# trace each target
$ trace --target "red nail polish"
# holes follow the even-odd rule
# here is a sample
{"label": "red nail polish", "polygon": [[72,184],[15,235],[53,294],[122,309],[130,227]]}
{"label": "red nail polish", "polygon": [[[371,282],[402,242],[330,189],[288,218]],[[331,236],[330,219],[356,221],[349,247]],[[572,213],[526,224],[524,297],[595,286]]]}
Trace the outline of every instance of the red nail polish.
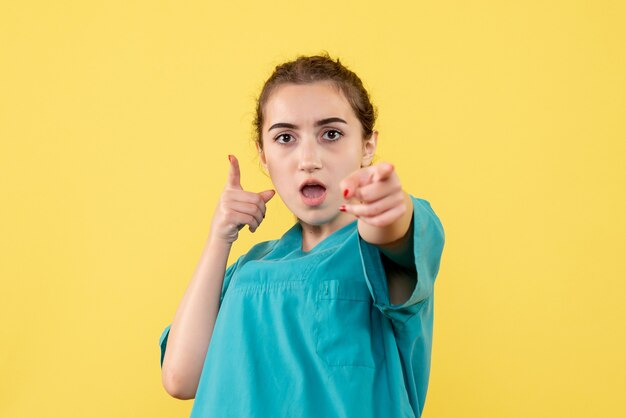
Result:
{"label": "red nail polish", "polygon": [[345,196],[346,198],[349,192],[349,189],[344,189],[343,194],[345,199]]}
{"label": "red nail polish", "polygon": [[341,205],[339,208],[340,211],[345,212],[346,212],[346,208],[345,205]]}

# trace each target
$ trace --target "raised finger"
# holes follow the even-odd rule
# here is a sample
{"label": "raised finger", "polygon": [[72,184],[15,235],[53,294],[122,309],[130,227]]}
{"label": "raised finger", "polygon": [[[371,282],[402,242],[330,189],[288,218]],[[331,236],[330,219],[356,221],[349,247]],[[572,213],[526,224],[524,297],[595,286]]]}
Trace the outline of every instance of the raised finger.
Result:
{"label": "raised finger", "polygon": [[233,154],[228,156],[230,163],[229,173],[228,176],[227,187],[235,189],[243,190],[240,182],[240,171],[239,164],[237,159]]}

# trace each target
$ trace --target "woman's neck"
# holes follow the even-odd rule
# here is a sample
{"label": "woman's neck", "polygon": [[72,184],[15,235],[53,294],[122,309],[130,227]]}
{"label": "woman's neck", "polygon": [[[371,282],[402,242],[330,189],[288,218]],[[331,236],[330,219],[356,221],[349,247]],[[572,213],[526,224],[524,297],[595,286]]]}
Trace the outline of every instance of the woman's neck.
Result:
{"label": "woman's neck", "polygon": [[344,216],[338,216],[329,222],[318,225],[309,224],[301,220],[298,220],[302,230],[302,251],[307,252],[314,248],[319,243],[336,231],[352,222],[356,219],[353,215],[347,214],[340,214]]}

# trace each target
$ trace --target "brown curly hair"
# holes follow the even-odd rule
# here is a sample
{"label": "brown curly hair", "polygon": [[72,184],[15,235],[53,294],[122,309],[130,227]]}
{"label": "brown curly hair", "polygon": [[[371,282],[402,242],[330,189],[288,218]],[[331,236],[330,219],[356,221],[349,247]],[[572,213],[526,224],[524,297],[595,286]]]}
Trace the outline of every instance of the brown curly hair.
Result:
{"label": "brown curly hair", "polygon": [[373,132],[374,125],[377,115],[377,110],[371,102],[370,97],[359,77],[340,62],[339,58],[333,60],[326,51],[319,55],[309,56],[299,56],[294,60],[276,66],[274,72],[265,83],[256,102],[256,114],[253,124],[255,132],[255,141],[261,150],[263,149],[262,138],[262,128],[264,120],[263,108],[270,96],[277,87],[285,83],[304,84],[322,81],[331,81],[343,94],[350,104],[362,127],[364,140],[369,139]]}

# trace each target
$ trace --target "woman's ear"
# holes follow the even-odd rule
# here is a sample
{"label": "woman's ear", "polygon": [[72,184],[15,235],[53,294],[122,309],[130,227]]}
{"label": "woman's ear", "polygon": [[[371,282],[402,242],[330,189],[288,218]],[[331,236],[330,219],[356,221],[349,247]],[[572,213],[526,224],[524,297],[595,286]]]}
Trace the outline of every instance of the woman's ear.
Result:
{"label": "woman's ear", "polygon": [[363,152],[362,156],[361,167],[365,167],[371,165],[373,159],[377,148],[378,133],[375,129],[369,139],[363,141]]}
{"label": "woman's ear", "polygon": [[262,165],[266,172],[267,172],[267,163],[265,155],[264,150],[262,150],[258,143],[258,142],[255,143],[257,150],[257,151],[259,154],[259,159]]}

